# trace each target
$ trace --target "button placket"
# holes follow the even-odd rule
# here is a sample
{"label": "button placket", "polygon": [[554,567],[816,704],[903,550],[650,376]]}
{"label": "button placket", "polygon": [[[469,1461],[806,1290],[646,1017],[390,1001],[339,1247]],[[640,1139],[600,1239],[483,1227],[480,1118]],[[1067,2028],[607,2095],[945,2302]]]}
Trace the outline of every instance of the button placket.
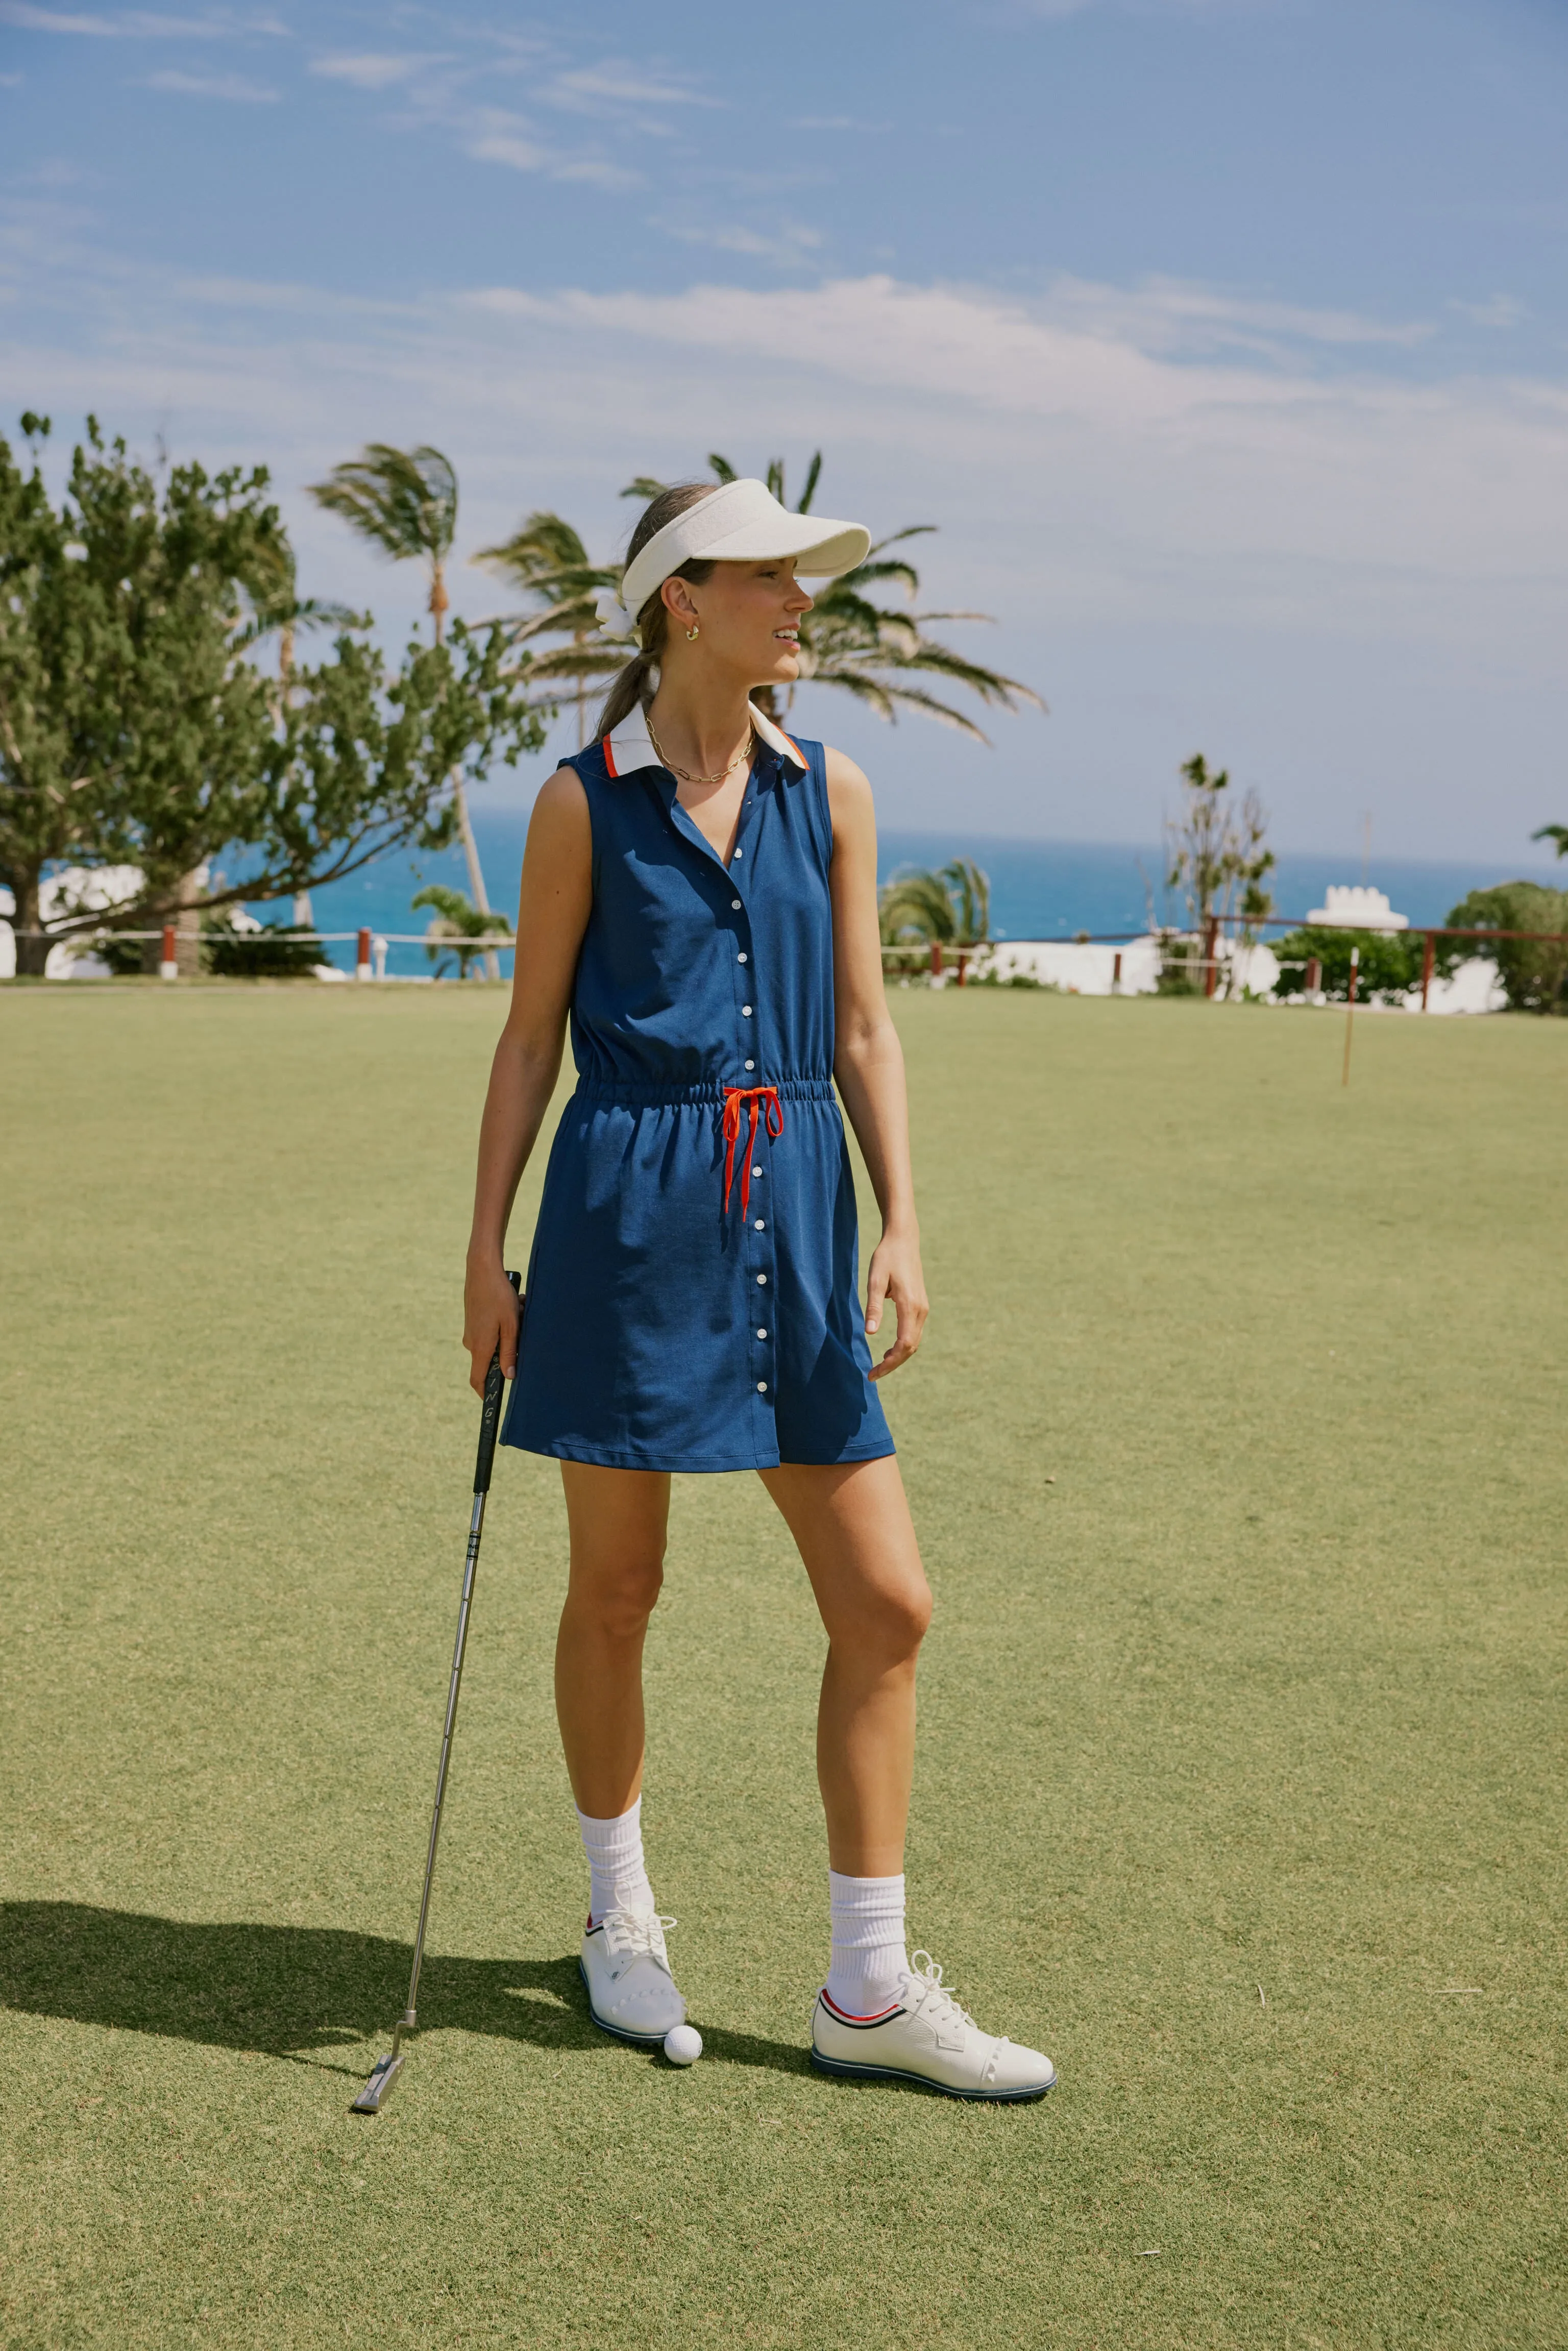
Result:
{"label": "button placket", "polygon": [[[777,1453],[774,1416],[776,1391],[774,1354],[776,1264],[771,1215],[754,1201],[753,1211],[744,1218],[746,1246],[741,1253],[747,1292],[746,1310],[749,1329],[750,1391],[760,1417],[757,1429],[758,1456]],[[759,986],[754,940],[743,893],[761,796],[753,784],[745,799],[732,858],[730,911],[736,917],[730,969],[736,1020],[735,1041],[739,1046],[747,1081],[762,1082],[769,1073],[758,1069],[760,1040],[758,1035]],[[765,1123],[748,1155],[752,1182],[764,1182],[770,1143]]]}

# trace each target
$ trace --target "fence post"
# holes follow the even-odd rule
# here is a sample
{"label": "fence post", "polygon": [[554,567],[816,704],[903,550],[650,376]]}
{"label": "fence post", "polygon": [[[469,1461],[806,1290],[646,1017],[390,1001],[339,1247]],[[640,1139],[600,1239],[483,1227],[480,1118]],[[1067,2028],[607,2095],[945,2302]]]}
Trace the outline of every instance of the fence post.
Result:
{"label": "fence post", "polygon": [[357,981],[368,982],[373,977],[371,946],[371,931],[367,928],[362,928],[358,931],[356,977]]}
{"label": "fence post", "polygon": [[1123,975],[1123,953],[1119,949],[1114,953],[1112,980],[1112,994],[1120,992]]}
{"label": "fence post", "polygon": [[1217,919],[1211,915],[1206,921],[1203,949],[1204,967],[1204,984],[1203,992],[1206,998],[1214,997],[1217,980],[1217,958],[1216,954],[1218,926]]}
{"label": "fence post", "polygon": [[930,947],[929,967],[932,977],[942,977],[944,969],[943,955],[940,940],[932,939]]}
{"label": "fence post", "polygon": [[159,977],[165,981],[175,981],[179,976],[176,927],[172,923],[162,925],[162,956]]}
{"label": "fence post", "polygon": [[1321,961],[1315,955],[1308,958],[1304,975],[1304,993],[1309,1000],[1314,998],[1321,991]]}
{"label": "fence post", "polygon": [[374,976],[377,981],[384,981],[386,975],[386,965],[389,943],[385,937],[377,935],[372,942],[374,956]]}
{"label": "fence post", "polygon": [[1424,1013],[1428,1009],[1429,988],[1434,967],[1435,946],[1435,934],[1428,929],[1425,935],[1425,942],[1421,987],[1421,1008]]}

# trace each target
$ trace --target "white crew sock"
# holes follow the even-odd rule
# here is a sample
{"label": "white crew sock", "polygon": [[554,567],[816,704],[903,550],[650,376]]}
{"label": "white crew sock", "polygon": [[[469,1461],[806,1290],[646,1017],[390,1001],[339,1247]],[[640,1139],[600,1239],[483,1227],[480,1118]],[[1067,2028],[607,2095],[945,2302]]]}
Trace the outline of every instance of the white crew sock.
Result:
{"label": "white crew sock", "polygon": [[908,1965],[904,1938],[904,1876],[855,1877],[829,1870],[832,1958],[825,1989],[831,2001],[848,2014],[864,2017],[895,2002]]}
{"label": "white crew sock", "polygon": [[591,1871],[590,1917],[596,1922],[612,1908],[653,1909],[653,1898],[645,1867],[640,1822],[641,1797],[625,1813],[612,1819],[597,1819],[578,1811],[577,1817]]}

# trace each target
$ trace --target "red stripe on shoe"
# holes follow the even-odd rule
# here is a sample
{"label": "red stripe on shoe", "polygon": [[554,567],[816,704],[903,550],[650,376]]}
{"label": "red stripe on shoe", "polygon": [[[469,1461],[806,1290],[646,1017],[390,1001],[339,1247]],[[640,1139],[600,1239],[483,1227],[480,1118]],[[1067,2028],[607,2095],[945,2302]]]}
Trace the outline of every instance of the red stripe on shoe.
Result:
{"label": "red stripe on shoe", "polygon": [[823,2004],[832,2015],[849,2024],[861,2025],[880,2023],[903,2012],[903,2002],[896,2001],[882,2011],[862,2015],[844,2011],[833,2001],[824,1988],[820,1995]]}

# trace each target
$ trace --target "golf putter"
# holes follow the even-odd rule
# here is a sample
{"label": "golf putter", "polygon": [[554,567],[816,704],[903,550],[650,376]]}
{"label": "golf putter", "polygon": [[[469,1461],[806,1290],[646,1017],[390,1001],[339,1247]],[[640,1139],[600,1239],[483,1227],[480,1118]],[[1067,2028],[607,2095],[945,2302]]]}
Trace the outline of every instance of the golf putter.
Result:
{"label": "golf putter", "polygon": [[[350,2112],[375,2115],[388,2098],[403,2067],[402,2042],[416,2028],[416,2003],[447,1774],[451,1756],[478,1557],[497,1434],[504,1383],[498,1345],[488,1367],[485,1385],[470,1526],[422,1896],[406,2007],[395,2028],[391,2051],[378,2061],[362,2092],[352,2103]],[[520,1276],[513,1271],[507,1277],[520,1297]]]}

